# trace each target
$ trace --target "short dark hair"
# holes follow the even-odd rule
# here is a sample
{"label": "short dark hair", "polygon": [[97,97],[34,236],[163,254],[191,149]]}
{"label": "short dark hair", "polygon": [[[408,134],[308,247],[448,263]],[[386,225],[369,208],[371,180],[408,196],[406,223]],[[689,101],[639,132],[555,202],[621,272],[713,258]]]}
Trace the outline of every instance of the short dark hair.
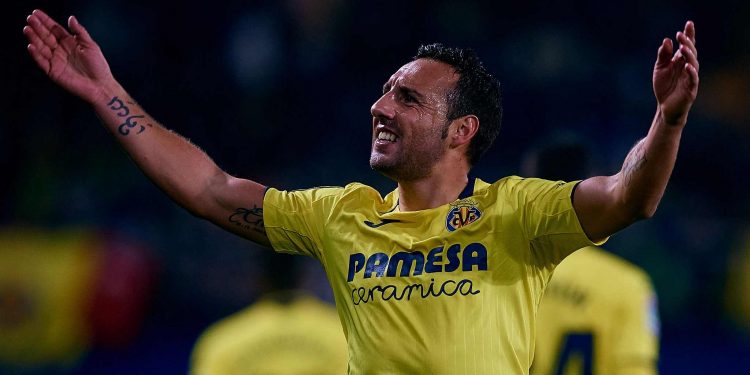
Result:
{"label": "short dark hair", "polygon": [[436,60],[451,65],[460,76],[455,88],[448,92],[447,97],[448,108],[447,119],[452,120],[468,115],[475,115],[479,120],[479,130],[472,140],[468,151],[469,161],[472,166],[476,164],[484,153],[492,144],[499,133],[502,117],[502,110],[500,82],[488,72],[472,49],[464,48],[448,47],[439,43],[420,45],[414,60],[423,58]]}

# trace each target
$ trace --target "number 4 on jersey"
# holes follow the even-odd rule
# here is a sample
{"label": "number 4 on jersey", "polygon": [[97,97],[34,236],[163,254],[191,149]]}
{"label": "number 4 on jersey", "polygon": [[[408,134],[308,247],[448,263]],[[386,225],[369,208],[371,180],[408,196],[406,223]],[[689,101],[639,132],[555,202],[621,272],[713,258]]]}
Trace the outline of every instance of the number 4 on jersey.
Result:
{"label": "number 4 on jersey", "polygon": [[587,375],[591,375],[593,370],[593,335],[590,333],[569,333],[563,337],[561,348],[554,375],[561,375],[576,374]]}

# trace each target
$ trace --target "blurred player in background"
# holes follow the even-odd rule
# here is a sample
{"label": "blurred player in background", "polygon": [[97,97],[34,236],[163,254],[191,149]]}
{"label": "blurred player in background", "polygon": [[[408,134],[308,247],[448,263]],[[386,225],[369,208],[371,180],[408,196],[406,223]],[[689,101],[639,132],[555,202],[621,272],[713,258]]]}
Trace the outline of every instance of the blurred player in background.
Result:
{"label": "blurred player in background", "polygon": [[[656,296],[648,276],[643,270],[627,261],[596,247],[591,246],[579,250],[570,255],[558,265],[546,290],[537,314],[537,334],[535,355],[531,373],[535,375],[557,374],[564,375],[607,374],[657,374],[659,322]],[[521,171],[523,175],[555,180],[569,180],[590,175],[589,156],[585,144],[579,140],[562,138],[531,151],[524,160]]]}
{"label": "blurred player in background", "polygon": [[133,340],[139,331],[148,307],[156,276],[157,265],[151,257],[148,249],[124,237],[104,234],[94,230],[81,228],[45,230],[22,227],[0,227],[0,374],[51,373],[67,373],[80,361],[90,348],[115,348],[125,346]]}
{"label": "blurred player in background", "polygon": [[735,325],[747,335],[750,335],[750,297],[750,259],[750,228],[745,228],[740,233],[737,243],[734,247],[729,259],[725,295],[725,301],[730,318]]}
{"label": "blurred player in background", "polygon": [[[694,23],[689,21],[677,35],[678,47],[668,37],[661,41],[653,71],[653,86],[658,106],[647,135],[628,154],[619,173],[566,183],[512,176],[488,183],[468,175],[498,134],[502,115],[499,84],[472,51],[435,44],[420,47],[415,57],[386,80],[381,95],[371,107],[371,167],[397,183],[397,188],[384,197],[371,187],[355,183],[346,186],[283,191],[229,175],[218,167],[203,151],[152,119],[114,78],[100,48],[74,16],[69,18],[67,30],[38,9],[29,16],[24,31],[30,43],[27,49],[36,63],[54,82],[88,102],[139,167],[158,186],[185,209],[236,234],[281,252],[312,256],[322,263],[332,287],[349,349],[350,373],[527,373],[533,359],[536,309],[553,269],[568,254],[587,245],[604,242],[612,233],[654,214],[673,169],[680,138],[698,90],[698,65]],[[317,136],[316,127],[327,125],[309,120],[309,132],[297,135],[313,142],[327,142]],[[331,98],[332,109],[339,105],[338,98]]]}
{"label": "blurred player in background", "polygon": [[347,345],[336,310],[333,306],[298,288],[301,274],[299,259],[284,254],[269,254],[264,257],[260,299],[247,308],[212,325],[201,335],[192,353],[191,373],[196,375],[271,374],[283,375],[344,374],[347,368]]}

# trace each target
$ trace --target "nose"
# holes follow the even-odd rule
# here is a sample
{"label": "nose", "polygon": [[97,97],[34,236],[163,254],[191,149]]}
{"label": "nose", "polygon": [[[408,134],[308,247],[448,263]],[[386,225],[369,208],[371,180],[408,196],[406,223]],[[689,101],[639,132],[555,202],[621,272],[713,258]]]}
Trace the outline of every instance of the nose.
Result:
{"label": "nose", "polygon": [[373,117],[381,117],[389,119],[393,118],[395,114],[394,97],[393,99],[394,94],[391,92],[385,92],[371,107],[371,113]]}

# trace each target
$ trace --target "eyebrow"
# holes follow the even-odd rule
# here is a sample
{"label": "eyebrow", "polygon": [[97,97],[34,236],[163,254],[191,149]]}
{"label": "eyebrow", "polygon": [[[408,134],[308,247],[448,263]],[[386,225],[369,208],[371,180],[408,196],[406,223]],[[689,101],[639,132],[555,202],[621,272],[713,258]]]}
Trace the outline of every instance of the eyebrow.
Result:
{"label": "eyebrow", "polygon": [[382,90],[384,94],[390,87],[391,83],[390,79],[383,84]]}
{"label": "eyebrow", "polygon": [[424,98],[424,97],[420,92],[415,89],[409,87],[403,86],[401,86],[401,89],[406,92],[412,94],[420,100]]}
{"label": "eyebrow", "polygon": [[[415,89],[407,86],[401,85],[400,84],[399,89],[400,91],[411,94],[418,98],[420,100],[424,98],[424,95]],[[388,91],[388,90],[391,86],[391,82],[389,81],[383,85],[383,92]]]}

